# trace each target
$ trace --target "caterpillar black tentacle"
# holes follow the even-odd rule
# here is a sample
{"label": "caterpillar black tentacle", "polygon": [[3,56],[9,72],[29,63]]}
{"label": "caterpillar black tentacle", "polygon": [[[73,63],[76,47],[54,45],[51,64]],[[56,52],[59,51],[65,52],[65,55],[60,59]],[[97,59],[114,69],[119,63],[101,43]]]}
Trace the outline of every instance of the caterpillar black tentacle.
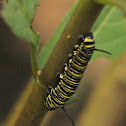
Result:
{"label": "caterpillar black tentacle", "polygon": [[69,59],[67,64],[66,64],[64,68],[64,72],[60,74],[59,78],[59,82],[55,88],[52,88],[50,94],[49,93],[46,99],[46,106],[48,110],[54,110],[61,107],[71,120],[72,121],[72,125],[74,126],[74,122],[73,120],[66,111],[67,110],[64,110],[64,106],[70,98],[75,92],[77,88],[85,70],[87,67],[87,65],[90,60],[92,56],[94,51],[99,51],[104,52],[108,54],[112,54],[108,52],[103,50],[97,49],[95,47],[95,41],[94,41],[92,33],[89,33],[84,36],[82,35],[79,37],[80,41],[79,40],[80,44],[79,46],[76,46],[76,51],[73,51],[73,53],[69,55]]}
{"label": "caterpillar black tentacle", "polygon": [[106,53],[110,55],[113,55],[111,53],[103,50],[97,49],[96,48],[93,50],[98,51]]}
{"label": "caterpillar black tentacle", "polygon": [[71,120],[73,126],[74,126],[74,122],[71,116],[66,110],[64,106],[63,105],[62,109]]}
{"label": "caterpillar black tentacle", "polygon": [[51,108],[49,108],[43,113],[41,113],[34,118],[33,121],[33,125],[36,126],[37,126],[36,123],[37,118],[41,116],[44,116],[47,112],[51,110]]}

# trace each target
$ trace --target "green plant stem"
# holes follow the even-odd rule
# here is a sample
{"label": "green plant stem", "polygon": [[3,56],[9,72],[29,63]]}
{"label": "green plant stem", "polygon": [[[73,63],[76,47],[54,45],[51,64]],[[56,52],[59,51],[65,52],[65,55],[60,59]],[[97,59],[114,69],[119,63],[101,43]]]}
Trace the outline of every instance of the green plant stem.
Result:
{"label": "green plant stem", "polygon": [[36,81],[38,67],[37,58],[37,47],[31,43],[30,46],[31,62],[31,64],[33,76],[35,79]]}
{"label": "green plant stem", "polygon": [[[66,26],[59,39],[56,45],[47,62],[42,70],[42,71],[39,77],[40,78],[40,82],[43,86],[47,87],[48,85],[52,85],[54,88],[58,83],[58,77],[56,76],[58,72],[62,73],[64,68],[63,66],[65,62],[66,63],[67,63],[68,57],[69,54],[72,53],[74,45],[78,44],[78,39],[81,34],[84,34],[90,32],[91,29],[97,18],[104,6],[104,5],[95,3],[91,0],[80,0],[71,18]],[[69,34],[70,38],[66,38]]]}

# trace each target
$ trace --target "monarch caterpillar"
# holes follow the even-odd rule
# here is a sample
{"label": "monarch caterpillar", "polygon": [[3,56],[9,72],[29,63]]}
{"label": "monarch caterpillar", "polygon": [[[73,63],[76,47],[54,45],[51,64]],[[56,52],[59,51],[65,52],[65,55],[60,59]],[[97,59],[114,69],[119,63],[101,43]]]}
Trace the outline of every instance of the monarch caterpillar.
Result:
{"label": "monarch caterpillar", "polygon": [[[94,41],[92,33],[89,33],[84,36],[81,36],[80,39],[80,44],[75,46],[75,51],[74,49],[73,54],[70,54],[69,58],[68,63],[65,64],[64,71],[63,73],[59,75],[59,80],[58,84],[55,88],[51,88],[50,92],[47,97],[45,102],[46,104],[47,110],[44,114],[49,111],[52,110],[59,108],[62,108],[63,110],[68,116],[71,120],[73,125],[74,126],[74,122],[70,115],[67,112],[64,107],[64,106],[70,98],[75,92],[78,86],[81,79],[86,68],[88,63],[90,60],[92,56],[94,51],[99,51],[107,53],[111,55],[112,54],[108,52],[103,50],[97,49],[95,47],[95,41]],[[35,122],[35,120],[38,116],[34,119]]]}

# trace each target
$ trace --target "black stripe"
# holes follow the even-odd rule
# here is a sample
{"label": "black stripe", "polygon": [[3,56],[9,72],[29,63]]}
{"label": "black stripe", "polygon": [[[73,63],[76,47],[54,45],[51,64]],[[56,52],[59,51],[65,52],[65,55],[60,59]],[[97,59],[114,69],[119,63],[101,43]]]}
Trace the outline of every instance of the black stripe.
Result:
{"label": "black stripe", "polygon": [[[68,99],[70,98],[66,98],[60,95],[61,93],[63,95],[65,94],[63,93],[59,90],[60,91],[55,90],[59,95],[60,97],[60,98],[64,99]],[[65,95],[66,97],[70,97],[66,94]],[[60,93],[60,94],[59,94],[59,93]]]}
{"label": "black stripe", "polygon": [[85,55],[78,50],[78,55],[84,60],[90,60],[91,56],[87,55],[89,53],[85,54]]}
{"label": "black stripe", "polygon": [[63,84],[60,84],[60,88],[61,86],[63,90],[64,89],[65,92],[67,92],[67,94],[73,93],[75,92],[68,91],[65,89]]}
{"label": "black stripe", "polygon": [[47,103],[46,107],[48,108],[51,107],[49,104],[47,99],[46,98],[46,105]]}
{"label": "black stripe", "polygon": [[82,66],[87,66],[88,62],[87,60],[83,62],[79,59],[80,57],[79,58],[76,56],[73,58],[78,62],[82,64]]}
{"label": "black stripe", "polygon": [[73,63],[71,63],[69,69],[70,70],[76,74],[80,74],[83,73],[83,69],[80,69],[76,67]]}
{"label": "black stripe", "polygon": [[[48,101],[51,105],[51,103],[53,104],[52,108],[54,105],[55,109],[57,107],[55,106],[53,101],[52,98],[53,97],[51,97],[52,103],[50,100],[48,96]],[[51,96],[51,94],[49,95]],[[51,106],[50,105],[50,107],[51,107]]]}
{"label": "black stripe", "polygon": [[69,92],[69,88],[67,88],[62,82],[62,85],[61,85],[64,90],[68,93],[75,93],[75,90],[71,90],[71,88]]}
{"label": "black stripe", "polygon": [[[70,80],[67,77],[62,78],[62,80],[64,80],[66,82],[72,85],[78,85],[79,84],[79,82],[74,82]],[[71,81],[71,82],[70,82]],[[72,83],[71,82],[72,82]]]}
{"label": "black stripe", "polygon": [[87,51],[89,55],[90,54],[92,53],[93,55],[94,49],[93,51],[94,47],[92,48],[86,49],[88,48],[83,47],[81,48],[82,52],[86,53]]}
{"label": "black stripe", "polygon": [[79,74],[83,73],[83,70],[81,70],[77,69],[72,63],[70,64],[69,65],[69,70],[77,74]]}
{"label": "black stripe", "polygon": [[84,45],[83,49],[84,48],[91,51],[92,50],[94,50],[95,46],[95,45],[92,47],[85,47]]}
{"label": "black stripe", "polygon": [[61,104],[58,102],[56,100],[52,95],[53,94],[49,94],[51,95],[52,104],[56,107],[55,103],[56,104],[58,105],[56,106],[64,105],[62,104]]}
{"label": "black stripe", "polygon": [[74,89],[75,91],[78,86],[69,85],[65,83],[62,81],[61,82],[66,88],[74,91]]}
{"label": "black stripe", "polygon": [[68,71],[67,70],[66,75],[72,78],[72,79],[76,79],[79,83],[82,77],[77,77],[73,75]]}
{"label": "black stripe", "polygon": [[82,67],[86,66],[88,62],[87,61],[83,63],[78,62],[76,59],[76,57],[74,57],[73,60],[74,63],[79,66]]}
{"label": "black stripe", "polygon": [[[72,68],[76,71],[78,71],[78,73],[77,74],[82,72],[82,70],[83,72],[85,68],[79,68],[75,66],[77,64],[73,62],[70,64],[71,68]],[[75,64],[75,65],[74,66],[74,64]],[[83,65],[83,67],[84,67],[84,66]]]}
{"label": "black stripe", "polygon": [[[62,84],[62,82],[69,86],[69,87],[74,88],[78,87],[78,84],[76,85],[75,83],[75,85],[67,83],[63,78],[61,81]],[[78,83],[80,82],[80,79],[78,79]],[[66,73],[68,76],[70,75]],[[75,78],[74,77],[74,79],[75,79]]]}
{"label": "black stripe", "polygon": [[56,98],[60,101],[62,102],[66,102],[65,98],[63,101],[56,97],[56,96],[53,92],[51,95],[52,95],[52,99],[55,99],[53,100],[57,103],[55,104],[62,105],[66,103],[59,103],[56,99]]}
{"label": "black stripe", "polygon": [[86,42],[85,40],[84,45],[91,45],[95,44],[94,40],[93,42]]}
{"label": "black stripe", "polygon": [[68,97],[73,96],[71,95],[75,92],[71,93],[69,93],[60,86],[62,85],[59,85],[61,90],[62,90],[63,93],[64,91],[65,95],[66,93]]}
{"label": "black stripe", "polygon": [[[51,94],[55,95],[53,96],[56,97],[58,100],[63,101],[67,98],[62,97],[57,91],[58,90],[52,89],[51,90]],[[54,93],[55,90],[56,96]]]}
{"label": "black stripe", "polygon": [[[84,60],[80,57],[80,55],[77,55],[74,57],[76,61],[77,60],[79,63],[84,64],[87,63],[89,61],[85,59],[85,61],[82,61],[80,59]],[[81,58],[79,59],[79,58]],[[79,57],[79,58],[78,57]]]}
{"label": "black stripe", "polygon": [[73,62],[79,66],[82,66],[82,63],[78,62],[75,58],[75,57],[74,55],[72,62]]}
{"label": "black stripe", "polygon": [[55,92],[60,99],[64,100],[65,98],[59,94],[59,92],[55,89],[54,88]]}
{"label": "black stripe", "polygon": [[65,78],[73,82],[78,83],[78,80],[74,78],[74,79],[69,76],[66,75],[62,78]]}

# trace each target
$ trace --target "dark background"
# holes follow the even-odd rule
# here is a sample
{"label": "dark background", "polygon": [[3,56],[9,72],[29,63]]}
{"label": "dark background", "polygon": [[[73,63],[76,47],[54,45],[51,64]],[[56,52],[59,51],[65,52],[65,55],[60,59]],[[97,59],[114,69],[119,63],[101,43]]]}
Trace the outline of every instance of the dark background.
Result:
{"label": "dark background", "polygon": [[[22,40],[18,38],[11,32],[9,28],[4,21],[0,15],[0,121],[4,120],[6,116],[9,112],[16,101],[25,87],[28,81],[31,77],[32,76],[31,72],[29,43]],[[33,23],[33,27],[39,34],[40,32],[40,47],[42,48],[44,44],[48,41],[68,11],[72,6],[74,4],[75,0],[66,0],[62,1],[56,0],[40,0],[40,6],[36,8],[36,12],[35,17]],[[0,0],[0,9],[2,9],[2,3]]]}

